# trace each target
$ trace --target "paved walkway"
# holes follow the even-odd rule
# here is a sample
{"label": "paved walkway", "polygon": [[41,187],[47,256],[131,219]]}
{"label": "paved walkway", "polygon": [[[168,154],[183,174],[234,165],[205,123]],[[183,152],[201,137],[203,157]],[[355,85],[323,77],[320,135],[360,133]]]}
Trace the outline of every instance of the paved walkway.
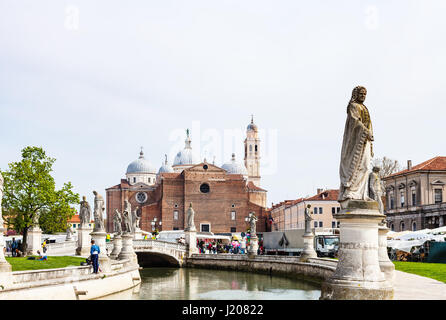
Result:
{"label": "paved walkway", "polygon": [[394,292],[394,300],[446,300],[446,283],[441,282],[433,279],[424,277],[417,275],[399,271],[395,271]]}

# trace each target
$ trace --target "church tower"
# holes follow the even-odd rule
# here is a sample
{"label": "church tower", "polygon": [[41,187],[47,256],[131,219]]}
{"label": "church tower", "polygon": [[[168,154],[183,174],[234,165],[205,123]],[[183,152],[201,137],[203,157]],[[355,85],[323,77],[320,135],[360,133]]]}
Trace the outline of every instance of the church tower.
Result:
{"label": "church tower", "polygon": [[245,155],[244,160],[246,168],[248,172],[248,182],[251,181],[253,182],[255,186],[260,187],[260,140],[258,137],[258,130],[257,126],[253,123],[253,115],[251,121],[247,128],[247,136],[244,142],[245,150]]}

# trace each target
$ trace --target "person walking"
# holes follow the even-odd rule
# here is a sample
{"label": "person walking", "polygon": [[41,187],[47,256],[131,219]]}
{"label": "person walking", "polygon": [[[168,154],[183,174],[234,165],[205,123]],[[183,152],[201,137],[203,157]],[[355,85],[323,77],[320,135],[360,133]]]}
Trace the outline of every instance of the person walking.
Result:
{"label": "person walking", "polygon": [[12,238],[11,249],[12,253],[12,257],[16,257],[17,255],[18,244],[14,237]]}
{"label": "person walking", "polygon": [[91,240],[91,249],[90,251],[92,264],[93,266],[93,273],[98,273],[99,265],[98,258],[99,252],[100,254],[100,249],[98,245],[96,245],[94,240]]}

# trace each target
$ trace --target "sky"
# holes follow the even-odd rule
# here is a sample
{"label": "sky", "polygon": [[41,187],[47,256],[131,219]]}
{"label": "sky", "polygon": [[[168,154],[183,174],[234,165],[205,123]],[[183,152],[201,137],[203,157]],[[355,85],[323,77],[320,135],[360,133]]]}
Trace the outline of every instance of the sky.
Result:
{"label": "sky", "polygon": [[364,85],[368,91],[366,102],[373,122],[375,156],[396,159],[404,166],[410,158],[414,165],[436,156],[445,156],[444,124],[446,99],[444,94],[446,67],[446,21],[444,17],[446,2],[442,0],[295,1],[251,0],[130,1],[0,0],[0,170],[7,170],[8,163],[21,160],[20,151],[27,146],[42,146],[49,157],[56,158],[53,175],[59,188],[64,182],[71,181],[75,191],[93,203],[93,189],[105,196],[105,189],[119,183],[129,163],[138,158],[141,145],[146,158],[158,169],[167,153],[171,165],[176,153],[183,148],[186,128],[190,128],[193,150],[217,165],[228,162],[233,151],[238,161],[243,161],[243,140],[252,114],[261,134],[261,186],[268,190],[268,204],[315,194],[317,188],[339,188],[339,162],[348,101],[355,86]]}

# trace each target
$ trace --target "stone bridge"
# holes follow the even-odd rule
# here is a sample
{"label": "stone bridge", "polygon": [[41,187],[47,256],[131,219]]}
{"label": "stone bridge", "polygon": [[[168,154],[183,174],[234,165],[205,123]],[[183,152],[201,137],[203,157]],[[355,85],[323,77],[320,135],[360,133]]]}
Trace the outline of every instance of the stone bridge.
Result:
{"label": "stone bridge", "polygon": [[[158,240],[133,240],[133,248],[138,257],[138,264],[142,267],[149,267],[182,266],[183,262],[186,257],[186,245]],[[113,242],[107,242],[107,249],[109,253],[113,250]]]}

